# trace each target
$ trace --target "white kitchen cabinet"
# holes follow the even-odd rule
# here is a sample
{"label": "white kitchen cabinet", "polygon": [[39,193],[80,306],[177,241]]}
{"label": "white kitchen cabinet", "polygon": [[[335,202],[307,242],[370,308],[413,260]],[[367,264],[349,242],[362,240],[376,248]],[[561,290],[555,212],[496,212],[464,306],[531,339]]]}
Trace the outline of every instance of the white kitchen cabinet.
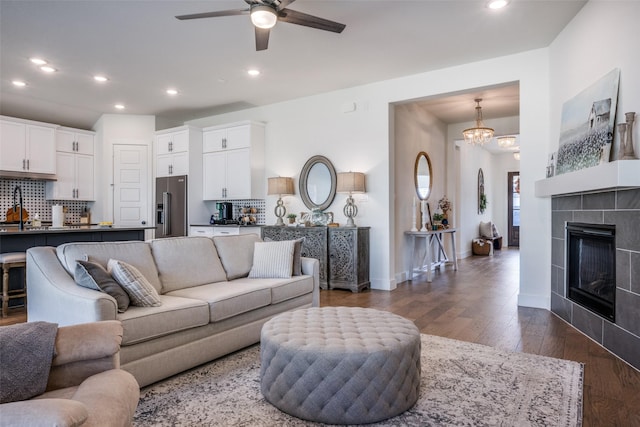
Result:
{"label": "white kitchen cabinet", "polygon": [[264,198],[265,183],[264,172],[264,125],[260,123],[248,122],[244,122],[237,124],[212,127],[203,129],[203,200],[224,200],[257,199]]}
{"label": "white kitchen cabinet", "polygon": [[95,193],[94,140],[94,132],[62,128],[56,132],[56,144],[57,150],[56,155],[57,181],[47,181],[46,186],[46,199],[53,200],[66,200],[91,201],[95,200]]}
{"label": "white kitchen cabinet", "polygon": [[255,234],[261,237],[261,226],[237,226],[222,225],[218,226],[190,226],[189,233],[190,236],[203,236],[208,237],[221,236],[236,235]]}
{"label": "white kitchen cabinet", "polygon": [[56,151],[60,152],[77,153],[79,154],[94,155],[94,132],[78,130],[69,128],[59,128],[56,132]]}
{"label": "white kitchen cabinet", "polygon": [[55,131],[56,125],[49,125],[45,123],[34,122],[4,117],[0,121],[0,170],[18,172],[56,174],[55,151]]}
{"label": "white kitchen cabinet", "polygon": [[156,133],[156,177],[163,177],[175,175],[189,175],[190,165],[190,157],[200,152],[201,140],[201,134],[199,130],[182,127]]}

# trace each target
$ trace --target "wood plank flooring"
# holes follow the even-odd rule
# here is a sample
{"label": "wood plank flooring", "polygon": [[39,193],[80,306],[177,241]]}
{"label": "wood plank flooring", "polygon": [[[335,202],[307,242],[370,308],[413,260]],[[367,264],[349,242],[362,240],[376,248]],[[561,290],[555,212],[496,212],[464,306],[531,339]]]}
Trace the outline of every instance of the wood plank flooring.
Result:
{"label": "wood plank flooring", "polygon": [[[413,282],[400,283],[395,291],[367,291],[355,294],[345,290],[321,291],[321,306],[348,306],[369,307],[392,312],[410,319],[425,333],[487,345],[513,351],[531,353],[581,362],[585,364],[583,427],[640,427],[640,372],[632,368],[559,318],[548,311],[517,306],[519,263],[519,251],[503,249],[491,257],[470,257],[459,262],[459,271],[455,272],[448,266],[445,271],[436,272],[432,283],[427,283],[425,275],[415,278]],[[0,319],[0,326],[27,321],[25,309],[13,309],[7,318]]]}
{"label": "wood plank flooring", "polygon": [[503,249],[491,257],[471,257],[460,261],[457,273],[448,266],[445,271],[436,272],[432,283],[426,282],[426,275],[417,276],[412,282],[403,282],[393,291],[367,291],[357,294],[341,290],[321,291],[321,306],[348,306],[369,307],[392,312],[412,320],[423,333],[477,343],[512,351],[529,353],[577,361],[585,364],[583,427],[597,426],[640,427],[640,373],[549,311],[517,306],[519,266],[519,250]]}

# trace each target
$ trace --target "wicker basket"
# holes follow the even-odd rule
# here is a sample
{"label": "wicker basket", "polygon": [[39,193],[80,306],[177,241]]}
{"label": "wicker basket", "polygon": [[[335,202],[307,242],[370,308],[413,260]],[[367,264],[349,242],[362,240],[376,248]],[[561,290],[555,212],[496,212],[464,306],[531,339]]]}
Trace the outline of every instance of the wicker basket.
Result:
{"label": "wicker basket", "polygon": [[482,239],[474,239],[472,242],[472,251],[474,255],[488,256],[491,252],[491,247],[492,245],[491,241],[486,240]]}

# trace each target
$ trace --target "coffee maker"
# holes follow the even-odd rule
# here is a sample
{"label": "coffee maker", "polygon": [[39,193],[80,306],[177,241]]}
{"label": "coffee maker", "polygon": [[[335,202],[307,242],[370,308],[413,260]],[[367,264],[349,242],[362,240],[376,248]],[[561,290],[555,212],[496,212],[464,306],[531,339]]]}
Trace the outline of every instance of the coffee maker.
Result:
{"label": "coffee maker", "polygon": [[229,202],[217,202],[216,207],[218,211],[218,219],[213,223],[220,224],[232,224],[238,222],[233,220],[233,204]]}

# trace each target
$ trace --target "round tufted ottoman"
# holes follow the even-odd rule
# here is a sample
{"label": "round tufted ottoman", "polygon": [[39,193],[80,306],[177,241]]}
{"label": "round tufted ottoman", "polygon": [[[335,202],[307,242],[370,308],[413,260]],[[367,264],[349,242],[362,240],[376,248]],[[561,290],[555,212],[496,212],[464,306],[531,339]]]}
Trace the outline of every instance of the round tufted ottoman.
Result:
{"label": "round tufted ottoman", "polygon": [[420,333],[411,321],[388,312],[361,308],[325,307],[298,310],[281,314],[266,322],[261,331],[261,391],[267,401],[284,412],[302,419],[331,424],[360,424],[376,422],[398,415],[413,406],[418,398],[420,382]]}

